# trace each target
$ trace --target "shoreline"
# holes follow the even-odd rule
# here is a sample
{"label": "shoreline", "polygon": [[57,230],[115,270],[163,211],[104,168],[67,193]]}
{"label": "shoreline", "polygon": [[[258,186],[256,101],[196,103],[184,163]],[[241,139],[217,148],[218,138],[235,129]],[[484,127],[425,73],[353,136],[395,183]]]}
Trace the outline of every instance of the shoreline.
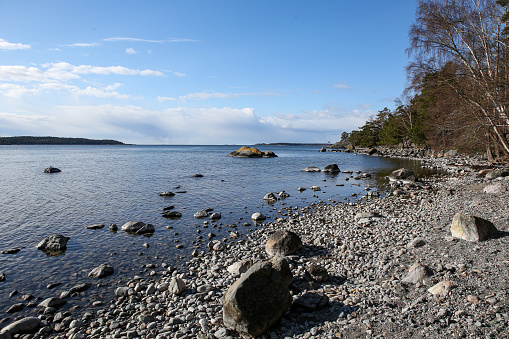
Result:
{"label": "shoreline", "polygon": [[[305,248],[288,258],[294,279],[291,289],[294,299],[308,292],[328,299],[328,303],[315,309],[291,308],[275,326],[265,333],[266,337],[324,338],[387,337],[453,337],[461,332],[466,336],[495,336],[508,333],[509,296],[507,291],[509,246],[507,192],[493,195],[481,192],[488,182],[474,171],[456,166],[462,161],[459,157],[449,161],[431,159],[422,165],[443,167],[451,175],[428,179],[415,188],[400,187],[384,198],[363,199],[348,203],[330,201],[296,209],[285,207],[288,216],[265,223],[244,239],[236,242],[222,239],[227,249],[217,252],[202,251],[187,263],[187,270],[149,264],[145,265],[148,271],[145,277],[136,277],[118,287],[130,288],[129,296],[119,298],[95,314],[85,312],[77,318],[77,313],[44,316],[41,337],[70,338],[134,337],[181,338],[238,337],[237,333],[226,329],[222,324],[222,296],[236,278],[225,269],[231,264],[248,258],[256,262],[269,259],[263,248],[269,235],[277,229],[289,229],[300,235]],[[502,232],[486,241],[475,243],[449,239],[449,226],[455,212],[469,213],[491,220]],[[402,279],[415,261],[427,265],[433,273],[427,282],[417,285],[403,283]],[[426,290],[435,283],[444,279],[457,281],[457,287],[446,297],[438,301]],[[306,273],[306,266],[315,263],[327,269],[330,277],[327,282],[314,282]],[[172,277],[184,280],[187,288],[179,297],[166,291]],[[424,238],[425,245],[416,248],[408,246],[415,238]],[[362,212],[377,212],[380,216],[357,217]],[[508,179],[494,180],[508,186]]]}

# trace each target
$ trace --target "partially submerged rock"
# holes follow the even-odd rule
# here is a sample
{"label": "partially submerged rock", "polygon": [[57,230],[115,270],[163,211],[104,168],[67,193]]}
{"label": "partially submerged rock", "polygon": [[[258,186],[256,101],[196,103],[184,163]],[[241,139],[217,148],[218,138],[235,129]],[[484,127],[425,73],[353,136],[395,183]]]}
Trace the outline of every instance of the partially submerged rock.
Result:
{"label": "partially submerged rock", "polygon": [[416,178],[413,172],[413,171],[403,168],[402,168],[392,172],[388,177],[390,182],[395,181],[400,181],[404,183],[414,183],[416,180]]}
{"label": "partially submerged rock", "polygon": [[255,212],[251,217],[251,219],[255,222],[262,222],[266,220],[266,217],[262,214],[259,212]]}
{"label": "partially submerged rock", "polygon": [[321,172],[320,168],[316,167],[315,167],[311,166],[313,167],[308,167],[300,171],[307,172]]}
{"label": "partially submerged rock", "polygon": [[64,253],[67,248],[67,243],[70,238],[62,235],[52,235],[47,237],[40,242],[36,245],[36,248],[43,251],[47,253]]}
{"label": "partially submerged rock", "polygon": [[153,225],[151,224],[146,224],[142,222],[138,221],[130,221],[121,226],[121,230],[127,233],[136,234],[147,234],[154,233],[155,229]]}
{"label": "partially submerged rock", "polygon": [[489,221],[476,216],[468,215],[457,213],[454,217],[450,228],[452,237],[474,242],[482,241],[489,237],[498,233],[498,231],[494,224]]}
{"label": "partially submerged rock", "polygon": [[101,264],[101,265],[95,268],[91,271],[89,272],[88,276],[91,278],[100,278],[98,279],[104,278],[113,274],[114,274],[114,269],[111,265],[107,264]]}
{"label": "partially submerged rock", "polygon": [[263,333],[270,327],[277,322],[286,311],[291,304],[292,300],[286,281],[278,271],[274,268],[270,262],[262,262],[252,266],[249,270],[228,289],[224,296],[223,303],[223,320],[226,327],[234,330],[240,333],[247,334],[254,337]]}
{"label": "partially submerged rock", "polygon": [[92,225],[88,225],[84,227],[87,229],[95,230],[104,228],[106,226],[103,224],[94,224]]}
{"label": "partially submerged rock", "polygon": [[228,154],[228,156],[232,157],[247,158],[265,158],[278,157],[272,151],[268,151],[262,152],[256,148],[254,147],[248,147],[244,146],[239,149]]}
{"label": "partially submerged rock", "polygon": [[340,170],[337,164],[331,164],[331,165],[324,166],[326,167],[322,170],[322,172],[335,173],[339,173],[340,171]]}
{"label": "partially submerged rock", "polygon": [[57,173],[62,171],[58,168],[54,168],[56,167],[49,166],[48,168],[44,169],[43,173]]}

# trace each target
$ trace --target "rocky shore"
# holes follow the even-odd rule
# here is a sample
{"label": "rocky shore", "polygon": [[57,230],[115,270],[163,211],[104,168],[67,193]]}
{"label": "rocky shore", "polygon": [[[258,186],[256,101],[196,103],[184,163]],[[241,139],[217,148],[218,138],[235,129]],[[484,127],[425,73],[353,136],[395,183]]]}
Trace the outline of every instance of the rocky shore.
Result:
{"label": "rocky shore", "polygon": [[[482,159],[454,156],[445,157],[420,157],[424,166],[444,168],[448,174],[415,181],[393,181],[382,194],[369,193],[352,201],[324,201],[302,208],[283,205],[276,220],[266,221],[244,237],[233,229],[227,238],[210,240],[207,250],[194,250],[192,259],[182,268],[147,262],[145,274],[136,275],[129,281],[120,282],[110,304],[98,311],[90,312],[85,309],[59,310],[60,304],[67,299],[51,298],[40,303],[32,317],[20,319],[14,317],[5,322],[0,338],[191,338],[240,338],[239,333],[228,328],[223,320],[223,299],[228,290],[249,266],[272,259],[265,247],[269,239],[277,230],[288,230],[298,235],[303,247],[285,257],[291,272],[289,290],[293,302],[277,322],[259,337],[268,338],[500,338],[509,336],[509,177],[502,172],[485,172]],[[492,222],[499,232],[483,241],[473,242],[451,237],[451,224],[456,213],[479,217]],[[84,286],[73,290],[71,295],[78,296],[89,287]]]}

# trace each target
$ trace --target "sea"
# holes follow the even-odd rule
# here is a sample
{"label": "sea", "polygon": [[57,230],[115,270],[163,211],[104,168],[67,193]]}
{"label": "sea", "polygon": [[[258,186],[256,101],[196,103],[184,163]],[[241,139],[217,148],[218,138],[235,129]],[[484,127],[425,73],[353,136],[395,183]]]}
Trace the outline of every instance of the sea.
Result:
{"label": "sea", "polygon": [[[428,175],[418,162],[341,152],[319,152],[320,146],[256,146],[262,151],[274,151],[276,158],[235,158],[226,156],[241,146],[237,145],[203,146],[96,145],[92,146],[40,145],[0,146],[0,251],[12,248],[21,248],[17,254],[0,254],[0,272],[5,274],[6,280],[0,283],[0,320],[4,317],[36,314],[37,308],[27,308],[13,315],[3,313],[13,304],[20,302],[19,296],[28,295],[43,299],[56,296],[78,284],[88,282],[93,284],[92,288],[69,301],[66,307],[79,307],[93,310],[93,301],[109,302],[113,297],[113,289],[137,275],[148,274],[147,262],[159,267],[163,262],[172,267],[182,267],[190,259],[192,250],[207,251],[207,234],[214,233],[217,239],[227,238],[231,231],[238,231],[241,239],[263,225],[253,223],[250,218],[253,213],[260,212],[268,217],[266,223],[285,215],[284,208],[302,207],[317,203],[353,202],[366,194],[367,190],[379,190],[383,196],[387,175],[393,170],[403,167]],[[59,256],[50,256],[35,248],[40,241],[52,234],[60,234],[70,237],[66,251]],[[119,229],[127,221],[139,221],[154,224],[155,232],[149,236],[126,234]],[[88,278],[88,272],[103,262],[115,267],[115,274],[102,280]],[[342,172],[333,175],[322,172],[312,173],[300,171],[312,165],[323,169],[328,164],[337,164]],[[194,213],[206,208],[222,214],[220,220],[194,219]],[[286,191],[290,196],[272,205],[262,200],[266,193]],[[183,215],[175,220],[162,217],[163,209],[171,206]],[[49,174],[42,171],[49,166],[58,167],[62,172]],[[94,224],[105,224],[103,229],[91,230],[84,227]],[[372,174],[369,178],[356,180],[357,172]],[[158,194],[165,191],[175,192],[173,197],[163,197]],[[118,224],[118,232],[109,231],[109,224]],[[61,283],[57,288],[47,289],[48,284]],[[310,186],[319,186],[321,191],[311,191]],[[200,235],[205,239],[197,244]],[[307,189],[299,193],[299,186]]]}

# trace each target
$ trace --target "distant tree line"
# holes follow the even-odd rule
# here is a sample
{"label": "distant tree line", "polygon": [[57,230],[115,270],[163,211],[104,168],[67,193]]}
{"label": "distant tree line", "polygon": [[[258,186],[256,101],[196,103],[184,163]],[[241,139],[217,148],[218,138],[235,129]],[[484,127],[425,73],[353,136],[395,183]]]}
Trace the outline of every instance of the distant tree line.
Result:
{"label": "distant tree line", "polygon": [[72,138],[50,137],[23,136],[17,136],[15,137],[0,137],[0,145],[123,145],[124,143],[114,140],[97,140],[82,138]]}
{"label": "distant tree line", "polygon": [[341,137],[347,138],[352,145],[366,147],[381,145],[425,145],[436,149],[455,148],[463,152],[485,152],[493,159],[507,159],[509,155],[509,25],[509,0],[417,0],[416,20],[409,33],[411,42],[408,52],[413,59],[407,68],[410,83],[403,96],[404,100],[399,101],[395,110],[383,109],[369,119],[364,126]]}

